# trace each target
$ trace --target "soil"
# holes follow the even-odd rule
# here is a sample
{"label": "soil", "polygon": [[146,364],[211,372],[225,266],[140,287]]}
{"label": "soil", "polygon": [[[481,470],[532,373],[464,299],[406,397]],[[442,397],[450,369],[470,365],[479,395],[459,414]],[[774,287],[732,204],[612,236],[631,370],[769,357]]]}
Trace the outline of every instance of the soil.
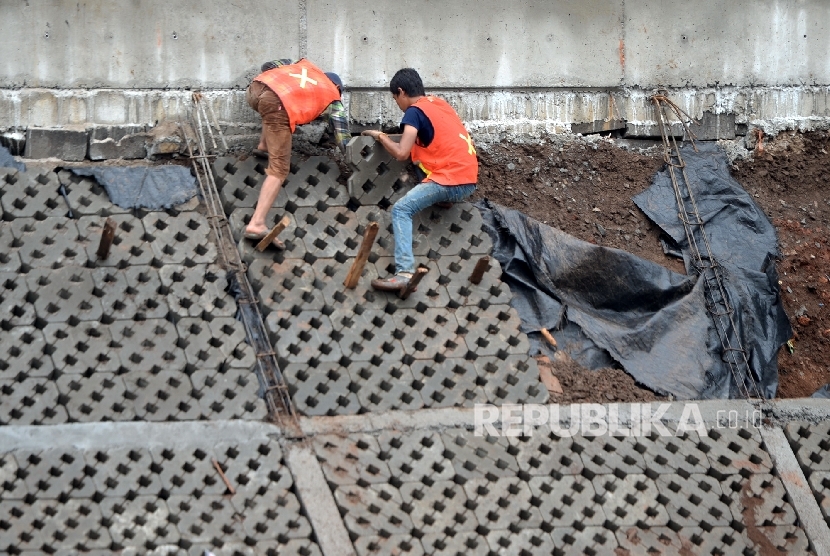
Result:
{"label": "soil", "polygon": [[[519,211],[579,238],[600,245],[622,249],[681,273],[686,273],[681,260],[665,255],[659,240],[661,231],[633,204],[632,197],[649,187],[653,176],[663,165],[662,144],[638,145],[618,139],[591,137],[526,144],[503,143],[479,148],[480,169],[479,188],[474,198],[484,198]],[[830,249],[827,244],[830,227],[830,186],[826,169],[830,161],[830,133],[823,131],[805,133],[787,132],[761,142],[743,158],[733,160],[732,175],[748,191],[776,226],[782,258],[777,262],[785,309],[794,327],[793,351],[783,347],[778,358],[780,377],[778,397],[809,397],[820,387],[830,381],[830,270]],[[648,401],[658,399],[653,392],[636,385],[631,377],[618,369],[584,370],[568,359],[539,363],[548,366],[559,380],[564,394],[551,394],[554,402]]]}

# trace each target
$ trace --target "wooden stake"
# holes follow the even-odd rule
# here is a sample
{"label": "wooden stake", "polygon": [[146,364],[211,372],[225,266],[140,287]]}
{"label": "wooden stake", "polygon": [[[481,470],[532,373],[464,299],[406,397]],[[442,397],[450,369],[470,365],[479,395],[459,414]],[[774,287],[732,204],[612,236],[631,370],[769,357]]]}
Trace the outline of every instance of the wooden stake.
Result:
{"label": "wooden stake", "polygon": [[542,328],[541,330],[541,334],[548,343],[553,347],[557,347],[557,343],[555,339],[551,334],[546,328]]}
{"label": "wooden stake", "polygon": [[256,248],[260,253],[271,244],[276,237],[290,225],[290,220],[288,216],[284,216],[263,238],[257,245]]}
{"label": "wooden stake", "polygon": [[364,232],[363,240],[351,267],[344,281],[344,286],[348,289],[354,289],[358,283],[370,253],[379,229],[378,222],[371,222]]}
{"label": "wooden stake", "polygon": [[490,256],[483,256],[477,263],[475,267],[473,272],[470,277],[470,282],[476,285],[480,283],[482,279],[484,274],[489,270],[490,266]]}
{"label": "wooden stake", "polygon": [[235,495],[235,490],[231,484],[227,477],[223,471],[217,459],[213,458],[212,462],[215,468],[226,486],[227,489],[231,495]]}
{"label": "wooden stake", "polygon": [[420,267],[416,271],[410,280],[406,288],[400,292],[399,297],[403,300],[407,299],[410,294],[416,289],[423,276],[428,272],[427,268]]}
{"label": "wooden stake", "polygon": [[102,232],[101,240],[97,252],[98,259],[103,260],[107,258],[115,236],[116,225],[115,221],[108,217],[105,222]]}

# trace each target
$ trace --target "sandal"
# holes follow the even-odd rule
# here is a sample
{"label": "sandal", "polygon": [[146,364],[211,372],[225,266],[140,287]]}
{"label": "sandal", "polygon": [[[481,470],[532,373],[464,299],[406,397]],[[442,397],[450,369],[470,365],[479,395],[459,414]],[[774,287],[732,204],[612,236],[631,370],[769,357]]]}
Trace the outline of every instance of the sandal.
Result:
{"label": "sandal", "polygon": [[[252,240],[259,242],[266,237],[270,230],[265,232],[259,233],[244,232],[244,238]],[[272,241],[272,245],[276,250],[281,251],[285,250],[285,244],[279,238],[275,237]]]}

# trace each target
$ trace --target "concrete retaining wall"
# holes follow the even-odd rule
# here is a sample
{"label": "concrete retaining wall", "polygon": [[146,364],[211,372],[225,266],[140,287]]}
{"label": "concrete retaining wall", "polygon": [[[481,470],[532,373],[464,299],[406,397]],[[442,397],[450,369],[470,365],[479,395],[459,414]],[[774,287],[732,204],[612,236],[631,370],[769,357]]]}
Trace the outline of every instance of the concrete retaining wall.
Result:
{"label": "concrete retaining wall", "polygon": [[733,115],[737,134],[749,124],[772,132],[783,127],[825,127],[830,119],[828,92],[830,85],[830,13],[825,0],[715,0],[703,4],[671,0],[657,4],[648,0],[518,1],[470,0],[376,2],[308,0],[252,0],[242,3],[208,0],[120,2],[51,0],[15,2],[0,0],[0,130],[18,131],[33,127],[151,125],[188,116],[191,90],[204,90],[220,120],[230,124],[257,124],[259,118],[245,105],[243,90],[262,62],[270,58],[307,56],[325,69],[337,70],[350,90],[346,97],[353,122],[368,125],[397,122],[401,115],[386,91],[389,79],[400,66],[417,67],[428,89],[448,97],[481,140],[501,136],[624,128],[631,135],[654,133],[648,98],[656,88],[667,87],[675,100],[694,117],[705,113]]}

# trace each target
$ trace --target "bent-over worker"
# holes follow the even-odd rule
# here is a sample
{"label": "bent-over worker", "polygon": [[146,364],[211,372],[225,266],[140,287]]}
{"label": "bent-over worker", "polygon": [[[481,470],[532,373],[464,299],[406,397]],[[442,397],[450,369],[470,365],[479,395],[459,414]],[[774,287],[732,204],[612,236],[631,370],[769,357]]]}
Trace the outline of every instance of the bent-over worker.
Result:
{"label": "bent-over worker", "polygon": [[[265,63],[260,74],[254,78],[247,90],[247,103],[262,116],[262,132],[258,149],[267,152],[269,162],[254,213],[245,230],[244,237],[260,241],[269,231],[265,220],[268,212],[275,201],[290,169],[292,135],[297,125],[306,124],[325,114],[333,127],[336,142],[343,152],[350,138],[347,116],[341,100],[342,82],[336,73],[325,73],[308,60],[302,59],[294,63],[284,59]],[[284,249],[284,244],[276,238],[272,244],[279,249]]]}

